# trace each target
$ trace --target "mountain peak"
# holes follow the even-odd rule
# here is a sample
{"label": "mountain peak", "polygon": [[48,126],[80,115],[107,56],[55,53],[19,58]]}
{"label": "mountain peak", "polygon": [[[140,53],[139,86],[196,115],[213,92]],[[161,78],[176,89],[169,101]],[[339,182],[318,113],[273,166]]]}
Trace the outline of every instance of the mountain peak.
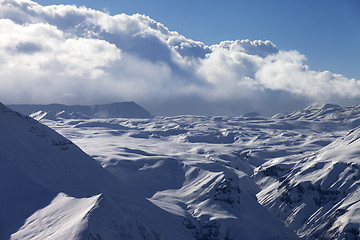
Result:
{"label": "mountain peak", "polygon": [[329,103],[324,105],[323,104],[322,110],[333,109],[339,110],[344,109],[339,105],[335,104],[331,104]]}
{"label": "mountain peak", "polygon": [[9,105],[8,106],[13,109],[20,112],[25,115],[30,115],[38,120],[44,119],[43,118],[52,120],[64,118],[64,119],[75,118],[80,118],[84,119],[89,118],[152,118],[151,114],[141,106],[132,101],[130,102],[120,102],[108,104],[98,105],[68,105],[60,104],[38,105],[31,104]]}

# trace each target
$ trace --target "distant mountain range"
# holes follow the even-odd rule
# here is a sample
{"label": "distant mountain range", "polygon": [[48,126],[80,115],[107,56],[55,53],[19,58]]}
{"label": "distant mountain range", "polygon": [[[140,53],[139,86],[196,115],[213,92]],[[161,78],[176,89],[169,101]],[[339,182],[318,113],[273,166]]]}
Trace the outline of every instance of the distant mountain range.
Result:
{"label": "distant mountain range", "polygon": [[[0,239],[25,239],[40,240],[44,239],[77,240],[87,239],[130,240],[162,240],[207,239],[249,239],[254,236],[258,239],[266,240],[269,236],[273,239],[296,239],[296,235],[257,202],[248,183],[248,179],[232,174],[231,178],[220,172],[201,170],[193,166],[185,166],[171,158],[155,159],[141,163],[132,176],[126,173],[126,168],[122,168],[125,172],[118,176],[103,167],[69,140],[30,117],[15,112],[0,103],[0,193]],[[184,189],[188,192],[172,195],[175,199],[183,194],[192,202],[194,212],[199,218],[183,213],[169,214],[169,209],[174,208],[177,212],[177,201],[173,201],[162,194],[150,199],[148,194],[155,190],[178,185],[184,181],[189,185]],[[185,171],[193,173],[186,178],[182,175]],[[112,124],[105,124],[105,126],[115,126],[114,119]],[[166,199],[171,201],[164,205]],[[147,122],[152,120],[139,120]]]}
{"label": "distant mountain range", "polygon": [[345,239],[360,239],[360,106],[344,107],[332,104],[313,106],[286,115],[280,114],[267,118],[251,113],[236,117],[181,116],[148,118],[114,118],[118,110],[110,111],[109,105],[81,106],[47,105],[31,115],[37,118],[40,122],[16,112],[0,103],[0,239],[29,239],[33,240],[52,239],[97,240],[101,239],[168,240],[234,240],[303,239],[310,240]]}
{"label": "distant mountain range", "polygon": [[8,107],[25,115],[32,115],[35,119],[39,120],[43,118],[53,120],[57,118],[63,118],[67,119],[72,118],[151,118],[151,114],[145,109],[134,102],[121,102],[108,104],[98,105],[92,105],[88,106],[84,105],[70,105],[56,104],[42,105],[28,104],[8,105]]}
{"label": "distant mountain range", "polygon": [[188,239],[191,234],[175,224],[177,218],[164,214],[162,210],[152,204],[148,200],[136,198],[137,189],[127,189],[124,185],[92,158],[70,141],[54,131],[31,118],[18,113],[11,110],[0,103],[0,193],[0,239],[31,239],[35,240],[46,239],[89,239],[93,240],[104,239],[149,239],[153,240],[164,239],[164,235],[174,234],[170,239]]}

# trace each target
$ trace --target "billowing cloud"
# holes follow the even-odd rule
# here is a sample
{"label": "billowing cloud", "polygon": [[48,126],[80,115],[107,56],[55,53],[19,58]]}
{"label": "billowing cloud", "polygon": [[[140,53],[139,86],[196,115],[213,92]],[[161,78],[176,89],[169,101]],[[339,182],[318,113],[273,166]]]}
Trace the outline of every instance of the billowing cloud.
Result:
{"label": "billowing cloud", "polygon": [[297,51],[280,51],[271,41],[249,40],[224,41],[216,45],[208,46],[201,42],[190,40],[174,31],[170,31],[163,25],[141,14],[130,15],[122,14],[111,16],[107,13],[82,7],[63,5],[43,6],[27,0],[5,0],[0,2],[0,101],[7,103],[48,103],[55,102],[71,104],[89,104],[133,100],[146,107],[154,113],[163,114],[197,113],[202,114],[231,114],[252,111],[257,111],[265,113],[287,111],[312,102],[334,102],[342,104],[351,104],[360,99],[360,81],[329,72],[317,72],[304,65],[306,58]]}

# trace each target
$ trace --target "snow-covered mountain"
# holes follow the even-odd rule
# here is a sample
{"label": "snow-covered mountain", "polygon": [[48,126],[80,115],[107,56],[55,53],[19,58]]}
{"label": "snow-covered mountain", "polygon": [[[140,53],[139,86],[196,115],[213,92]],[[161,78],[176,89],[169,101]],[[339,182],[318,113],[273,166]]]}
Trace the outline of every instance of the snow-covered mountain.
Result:
{"label": "snow-covered mountain", "polygon": [[275,161],[270,161],[264,164],[256,170],[256,178],[262,186],[262,190],[257,194],[259,202],[270,209],[288,225],[297,230],[299,236],[309,239],[359,239],[360,216],[359,215],[360,207],[359,203],[360,199],[360,171],[360,128],[356,128],[344,136],[339,138],[330,144],[314,153],[290,158],[280,158]]}
{"label": "snow-covered mountain", "polygon": [[[171,119],[163,118],[166,123],[163,129],[153,119],[62,119],[58,121],[43,119],[42,121],[72,137],[75,142],[82,139],[89,144],[98,143],[98,147],[92,148],[91,154],[97,151],[96,161],[80,149],[71,141],[33,119],[15,112],[0,104],[0,165],[0,190],[2,194],[0,202],[0,239],[176,239],[294,239],[298,237],[270,212],[258,203],[255,195],[259,190],[247,172],[251,170],[247,165],[235,167],[230,164],[229,159],[219,162],[215,160],[199,145],[187,152],[185,148],[181,149],[175,144],[174,148],[168,147],[177,142],[185,147],[188,140],[172,139],[181,134]],[[154,144],[153,151],[131,147],[147,142],[147,148]],[[146,137],[146,126],[155,130]],[[122,140],[130,140],[129,144]],[[88,141],[93,137],[95,141]]]}
{"label": "snow-covered mountain", "polygon": [[[96,239],[100,237],[110,239],[142,239],[142,235],[150,235],[149,239],[157,239],[155,232],[149,230],[129,211],[132,206],[128,201],[127,196],[131,196],[130,189],[124,189],[120,183],[97,162],[68,140],[49,128],[28,117],[15,112],[0,104],[0,161],[0,189],[1,193],[0,204],[0,239]],[[122,204],[127,206],[127,214],[123,209]],[[116,237],[124,235],[130,238]]]}
{"label": "snow-covered mountain", "polygon": [[[356,189],[356,163],[359,157],[355,143],[351,145],[351,152],[346,146],[349,132],[354,131],[349,136],[359,131],[357,128],[360,124],[360,106],[344,107],[331,104],[321,106],[314,105],[302,110],[287,114],[279,114],[269,118],[262,117],[257,114],[245,114],[240,117],[211,117],[195,116],[157,117],[145,120],[135,119],[86,119],[53,121],[47,120],[42,121],[71,139],[99,162],[120,181],[124,182],[131,177],[133,181],[128,185],[140,188],[144,196],[157,206],[173,215],[184,216],[188,219],[186,225],[191,229],[205,229],[203,223],[215,218],[219,223],[221,216],[251,219],[255,212],[250,201],[240,201],[247,198],[241,195],[246,193],[269,210],[303,239],[326,239],[359,237],[357,231],[358,221],[355,216],[358,209],[355,203],[351,205],[349,201],[357,202]],[[331,149],[331,158],[323,155]],[[212,198],[219,208],[211,206]],[[212,236],[216,235],[219,231],[213,231]],[[253,213],[247,214],[246,209]],[[240,209],[241,214],[235,210]]]}
{"label": "snow-covered mountain", "polygon": [[[193,116],[157,117],[145,119],[133,118],[70,118],[59,115],[55,119],[40,118],[42,122],[64,135],[68,140],[47,127],[30,118],[14,112],[1,105],[0,125],[1,129],[1,191],[8,193],[0,201],[2,221],[0,227],[1,239],[11,235],[12,239],[44,239],[48,238],[67,239],[100,239],[161,239],[298,239],[359,239],[360,225],[359,186],[360,106],[344,107],[329,104],[322,106],[312,106],[300,111],[266,118],[254,113],[246,114],[240,117],[215,117]],[[75,144],[87,153],[82,152]]]}
{"label": "snow-covered mountain", "polygon": [[134,102],[119,102],[117,103],[108,104],[87,106],[85,105],[69,105],[71,106],[60,104],[38,105],[29,104],[9,105],[8,107],[25,115],[30,115],[37,120],[43,119],[44,118],[54,120],[60,118],[72,119],[77,118],[151,118],[151,114],[146,110],[142,107]]}

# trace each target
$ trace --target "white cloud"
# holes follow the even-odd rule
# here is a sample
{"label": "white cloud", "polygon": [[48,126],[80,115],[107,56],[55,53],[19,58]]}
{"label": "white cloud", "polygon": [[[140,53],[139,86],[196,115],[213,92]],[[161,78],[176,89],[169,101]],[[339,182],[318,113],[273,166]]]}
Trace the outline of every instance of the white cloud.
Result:
{"label": "white cloud", "polygon": [[309,70],[308,67],[303,64],[305,57],[296,51],[292,51],[288,52],[280,52],[277,54],[266,57],[263,64],[256,72],[256,77],[261,84],[268,89],[277,90],[282,90],[296,95],[305,97],[313,101],[322,102],[332,101],[342,99],[356,98],[360,96],[360,81],[356,81],[355,79],[348,79],[342,75],[330,73],[329,71],[319,72]]}
{"label": "white cloud", "polygon": [[[360,88],[359,81],[328,72],[315,72],[304,65],[305,57],[296,51],[281,51],[270,41],[251,41],[247,40],[225,41],[213,46],[206,46],[203,42],[194,41],[169,30],[163,25],[143,15],[137,14],[131,16],[124,14],[113,16],[103,12],[81,7],[58,5],[44,7],[28,0],[5,0],[0,2],[0,91],[1,101],[8,103],[46,103],[55,102],[81,104],[100,103],[129,100],[135,100],[156,113],[193,113],[198,110],[208,114],[253,111],[268,112],[286,111],[294,107],[312,102],[324,102],[355,103],[360,97]],[[170,109],[176,106],[177,110]]]}

